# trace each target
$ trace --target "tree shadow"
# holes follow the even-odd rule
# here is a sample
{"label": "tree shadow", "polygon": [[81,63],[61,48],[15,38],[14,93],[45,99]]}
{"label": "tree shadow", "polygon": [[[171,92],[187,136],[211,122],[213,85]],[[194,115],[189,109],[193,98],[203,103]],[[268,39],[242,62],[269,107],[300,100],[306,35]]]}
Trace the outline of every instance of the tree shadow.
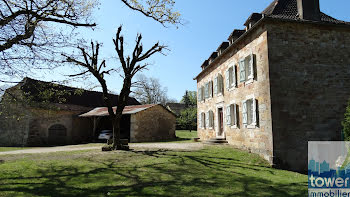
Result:
{"label": "tree shadow", "polygon": [[[116,154],[114,159],[103,160],[93,157],[85,158],[83,162],[88,162],[87,166],[64,165],[52,163],[44,168],[38,168],[33,172],[33,176],[1,177],[0,193],[5,192],[10,194],[16,194],[21,193],[25,196],[142,196],[287,196],[305,196],[307,193],[307,180],[304,182],[282,181],[273,181],[272,177],[274,173],[273,169],[257,164],[247,164],[236,158],[224,157],[219,155],[215,156],[208,156],[202,152],[194,154],[190,151],[172,151],[159,149],[161,150],[144,151],[134,150],[122,155],[125,159],[126,156],[136,158],[134,162],[125,161]],[[267,174],[271,174],[270,179],[263,176]]]}

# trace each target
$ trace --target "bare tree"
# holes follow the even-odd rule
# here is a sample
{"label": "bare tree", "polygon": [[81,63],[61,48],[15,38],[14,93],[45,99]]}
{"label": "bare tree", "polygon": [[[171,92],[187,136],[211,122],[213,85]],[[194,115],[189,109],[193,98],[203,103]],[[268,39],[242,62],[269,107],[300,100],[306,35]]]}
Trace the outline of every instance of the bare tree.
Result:
{"label": "bare tree", "polygon": [[120,142],[120,122],[122,115],[122,113],[126,105],[131,91],[132,81],[133,77],[139,72],[147,68],[149,64],[143,62],[156,53],[161,53],[167,47],[157,43],[152,46],[149,50],[145,51],[141,42],[142,38],[141,34],[138,34],[136,40],[136,44],[131,56],[126,56],[124,53],[124,37],[121,35],[122,27],[120,26],[117,31],[116,37],[113,41],[115,46],[115,49],[118,55],[121,66],[123,72],[121,76],[123,77],[123,86],[119,94],[116,110],[114,112],[106,81],[105,82],[104,76],[119,68],[116,64],[113,69],[106,70],[106,60],[99,61],[99,54],[100,44],[91,42],[91,47],[92,53],[89,54],[84,48],[79,47],[81,54],[81,58],[70,57],[66,55],[67,61],[75,64],[85,69],[83,72],[72,76],[78,76],[88,74],[93,75],[101,85],[103,93],[103,98],[107,106],[109,115],[113,125],[113,149],[121,149],[123,148]]}
{"label": "bare tree", "polygon": [[143,104],[162,104],[164,105],[169,102],[173,101],[174,100],[168,98],[167,92],[167,88],[162,86],[157,78],[148,77],[144,75],[139,75],[135,78],[137,78],[136,87],[136,89],[132,91],[132,96],[136,98],[137,100]]}
{"label": "bare tree", "polygon": [[38,69],[51,68],[52,64],[43,64],[46,63],[56,61],[60,53],[68,47],[76,46],[73,40],[74,29],[78,27],[93,27],[97,25],[91,21],[91,11],[96,5],[95,0],[0,0],[0,73],[2,80],[6,76],[11,76],[25,74],[29,73],[32,69]]}
{"label": "bare tree", "polygon": [[181,25],[183,24],[182,20],[180,17],[180,13],[174,10],[175,1],[173,0],[121,0],[124,4],[130,8],[130,9],[135,10],[141,13],[147,17],[151,18],[163,25],[165,27],[167,27],[167,24],[171,24],[176,26]]}

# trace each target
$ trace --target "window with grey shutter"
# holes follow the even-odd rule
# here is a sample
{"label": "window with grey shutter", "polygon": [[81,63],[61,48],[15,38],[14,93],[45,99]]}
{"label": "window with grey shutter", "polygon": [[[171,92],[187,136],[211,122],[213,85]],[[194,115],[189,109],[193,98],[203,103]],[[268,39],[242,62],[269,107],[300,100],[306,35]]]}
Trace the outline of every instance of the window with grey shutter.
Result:
{"label": "window with grey shutter", "polygon": [[214,126],[214,114],[212,110],[210,110],[209,113],[209,127],[213,128]]}
{"label": "window with grey shutter", "polygon": [[205,95],[204,91],[204,87],[202,85],[201,90],[201,101],[204,101],[204,95],[205,97],[204,93]]}
{"label": "window with grey shutter", "polygon": [[257,104],[256,99],[251,100],[253,101],[252,104],[252,109],[253,107],[252,114],[253,112],[252,117],[252,125],[256,126],[257,124],[257,112],[256,107],[257,109]]}
{"label": "window with grey shutter", "polygon": [[218,93],[223,93],[223,78],[221,74],[219,74],[218,77]]}
{"label": "window with grey shutter", "polygon": [[226,109],[226,123],[227,125],[231,125],[231,110],[230,106],[227,106]]}
{"label": "window with grey shutter", "polygon": [[208,99],[209,97],[209,83],[206,83],[205,86],[205,99]]}
{"label": "window with grey shutter", "polygon": [[244,82],[246,79],[246,71],[245,67],[244,60],[242,60],[239,62],[240,76],[240,82]]}
{"label": "window with grey shutter", "polygon": [[238,115],[237,110],[238,112],[237,108],[238,110],[238,105],[234,104],[233,107],[233,114],[234,120],[233,124],[237,126],[238,124]]}
{"label": "window with grey shutter", "polygon": [[206,126],[205,121],[205,113],[201,113],[201,117],[202,115],[201,119],[202,123],[200,124],[202,124],[202,128],[205,128],[205,124]]}
{"label": "window with grey shutter", "polygon": [[210,117],[209,116],[209,112],[206,112],[206,117],[205,115],[206,118],[206,122],[205,120],[206,124],[206,128],[207,128],[211,127],[209,125],[210,121],[209,123]]}
{"label": "window with grey shutter", "polygon": [[226,81],[225,85],[227,90],[231,89],[230,88],[230,70],[228,69],[225,73],[225,77]]}
{"label": "window with grey shutter", "polygon": [[213,81],[210,81],[209,84],[209,97],[212,98],[213,96]]}
{"label": "window with grey shutter", "polygon": [[218,93],[218,77],[215,77],[214,82],[214,94],[217,95]]}
{"label": "window with grey shutter", "polygon": [[249,80],[250,79],[254,79],[254,56],[253,54],[249,54],[251,55],[247,57],[247,61],[248,69],[247,67],[248,73],[247,79]]}
{"label": "window with grey shutter", "polygon": [[202,113],[198,114],[198,127],[201,128],[202,128],[202,123],[201,118],[202,114],[200,114]]}
{"label": "window with grey shutter", "polygon": [[247,119],[248,116],[247,111],[247,103],[245,100],[242,104],[242,120],[244,125],[247,125],[248,121],[248,117]]}
{"label": "window with grey shutter", "polygon": [[237,82],[236,77],[236,66],[233,66],[232,69],[232,87],[236,87],[237,86],[236,82],[237,84],[236,80]]}
{"label": "window with grey shutter", "polygon": [[230,125],[235,125],[235,104],[231,104],[233,105],[230,105],[230,114],[231,120],[230,121]]}
{"label": "window with grey shutter", "polygon": [[201,92],[202,94],[201,88],[200,86],[198,89],[198,101],[201,101],[202,99],[202,95]]}

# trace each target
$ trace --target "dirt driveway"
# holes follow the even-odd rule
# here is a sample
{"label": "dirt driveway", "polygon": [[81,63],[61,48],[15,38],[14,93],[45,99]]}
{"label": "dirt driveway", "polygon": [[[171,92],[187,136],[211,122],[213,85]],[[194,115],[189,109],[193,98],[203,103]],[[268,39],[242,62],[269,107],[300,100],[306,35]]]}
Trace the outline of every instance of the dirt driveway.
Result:
{"label": "dirt driveway", "polygon": [[[25,154],[46,153],[54,152],[67,151],[72,151],[87,150],[102,149],[100,148],[104,145],[71,145],[67,146],[49,147],[42,148],[38,148],[19,150],[12,151],[0,152],[0,155],[17,154]],[[198,150],[204,147],[202,143],[131,143],[129,145],[131,149],[157,149],[178,150]]]}

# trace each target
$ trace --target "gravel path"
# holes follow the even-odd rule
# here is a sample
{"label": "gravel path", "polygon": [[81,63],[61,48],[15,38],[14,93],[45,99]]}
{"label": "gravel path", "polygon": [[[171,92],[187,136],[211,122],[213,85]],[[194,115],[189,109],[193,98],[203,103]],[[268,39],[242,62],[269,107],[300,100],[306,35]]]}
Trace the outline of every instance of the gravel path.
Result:
{"label": "gravel path", "polygon": [[[0,155],[17,154],[26,154],[45,153],[55,152],[66,151],[71,151],[88,150],[101,149],[101,145],[91,146],[87,147],[83,145],[68,145],[70,146],[49,147],[41,148],[37,148],[20,150],[1,152],[0,151]],[[177,150],[198,150],[202,148],[204,144],[200,143],[136,143],[131,143],[133,144],[129,144],[129,145],[131,149],[135,148],[150,149],[158,149]]]}

